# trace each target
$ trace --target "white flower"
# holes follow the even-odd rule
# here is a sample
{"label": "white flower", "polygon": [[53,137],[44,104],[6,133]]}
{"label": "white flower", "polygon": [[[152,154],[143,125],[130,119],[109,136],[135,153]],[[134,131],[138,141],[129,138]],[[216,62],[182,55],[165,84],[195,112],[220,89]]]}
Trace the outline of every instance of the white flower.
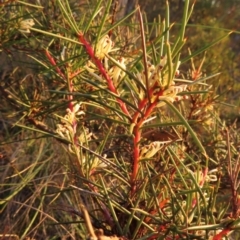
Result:
{"label": "white flower", "polygon": [[205,182],[213,182],[217,181],[217,178],[216,173],[220,170],[216,169],[215,169],[208,171],[205,169],[206,170],[202,170],[194,172],[189,169],[188,168],[188,172],[192,174],[197,182],[201,188],[202,188]]}
{"label": "white flower", "polygon": [[80,111],[81,103],[76,103],[73,107],[73,109],[72,110],[68,108],[66,109],[67,113],[61,120],[62,124],[58,124],[57,127],[56,131],[60,136],[72,141],[72,140],[76,133],[77,121],[77,116],[86,114],[81,110]]}
{"label": "white flower", "polygon": [[113,81],[115,85],[115,86],[122,80],[125,75],[125,73],[122,69],[127,69],[126,68],[126,65],[124,64],[125,60],[124,58],[121,58],[118,62],[121,67],[123,68],[119,68],[118,66],[114,66],[109,70],[109,74],[111,78],[112,76]]}
{"label": "white flower", "polygon": [[216,182],[217,180],[216,172],[217,174],[219,171],[219,169],[213,169],[209,171],[207,176],[206,177],[206,181],[209,182]]}
{"label": "white flower", "polygon": [[[175,101],[175,98],[178,93],[183,91],[185,90],[187,86],[186,85],[176,86],[175,87],[175,83],[173,79],[169,79],[169,75],[168,72],[169,70],[167,64],[167,60],[166,56],[164,57],[163,57],[158,65],[152,65],[149,61],[147,64],[147,74],[149,86],[150,89],[154,87],[155,89],[155,86],[158,92],[160,87],[160,90],[164,90],[163,96],[161,96],[159,100],[163,99],[171,102]],[[142,83],[146,85],[146,75],[144,71],[141,72],[136,74],[136,76]],[[140,99],[142,99],[147,96],[145,96],[141,91],[141,87],[139,91]],[[178,63],[177,61],[177,71],[176,69],[175,75],[180,73],[179,72],[178,68],[180,64],[180,60]],[[150,102],[154,102],[157,99],[153,97]],[[165,105],[165,103],[161,103],[160,106]]]}
{"label": "white flower", "polygon": [[[187,86],[188,85],[183,85],[177,86],[173,85],[171,86],[162,93],[164,94],[157,99],[160,100],[160,103],[156,106],[159,107],[161,107],[165,105],[166,104],[165,102],[161,102],[162,101],[161,100],[165,100],[171,102],[177,101],[181,100],[181,96],[177,96],[177,94],[186,90]],[[155,100],[154,98],[153,101]]]}
{"label": "white flower", "polygon": [[65,61],[66,56],[66,52],[67,48],[68,47],[64,46],[60,54],[61,60],[64,61]]}
{"label": "white flower", "polygon": [[107,53],[108,54],[111,51],[112,47],[113,44],[111,39],[110,39],[108,35],[106,35],[100,39],[96,46],[96,50],[95,54],[99,59],[103,59]]}
{"label": "white flower", "polygon": [[33,19],[26,19],[19,22],[19,31],[23,32],[24,33],[30,33],[30,31],[31,27],[35,24]]}
{"label": "white flower", "polygon": [[66,109],[67,113],[62,120],[63,123],[68,123],[73,124],[75,122],[76,118],[76,116],[80,116],[86,114],[82,111],[79,111],[80,107],[81,107],[81,103],[76,103],[78,104],[75,104],[72,111],[68,108]]}
{"label": "white flower", "polygon": [[141,149],[140,154],[140,159],[143,158],[152,158],[160,149],[161,151],[162,146],[166,143],[168,143],[171,141],[155,141],[148,145],[146,145]]}
{"label": "white flower", "polygon": [[78,138],[79,142],[82,144],[89,141],[91,139],[92,133],[88,131],[90,130],[86,129],[82,132],[81,133]]}

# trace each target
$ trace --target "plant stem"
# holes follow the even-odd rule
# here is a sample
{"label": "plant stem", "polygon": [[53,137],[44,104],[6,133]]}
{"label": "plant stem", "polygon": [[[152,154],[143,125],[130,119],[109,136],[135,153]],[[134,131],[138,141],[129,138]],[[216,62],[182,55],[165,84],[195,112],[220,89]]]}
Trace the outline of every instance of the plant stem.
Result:
{"label": "plant stem", "polygon": [[140,130],[141,124],[138,123],[134,128],[133,135],[134,133],[134,141],[133,139],[134,144],[133,161],[133,169],[131,177],[132,189],[132,194],[135,190],[135,182],[137,175],[139,167],[139,162],[140,152],[139,143],[141,139],[141,128]]}
{"label": "plant stem", "polygon": [[[162,96],[163,94],[163,90],[159,90],[157,94],[156,95],[156,100],[152,103],[150,103],[146,109],[143,117],[139,119],[138,120],[139,112],[134,113],[133,122],[134,123],[138,122],[137,123],[134,128],[133,132],[134,136],[134,143],[133,162],[133,169],[131,177],[132,191],[132,196],[135,191],[135,181],[138,173],[140,156],[140,152],[139,143],[141,139],[141,128],[145,120],[151,115],[158,103],[158,97]],[[142,101],[140,102],[139,107],[141,107],[140,109],[144,108],[149,102],[147,97]],[[153,91],[149,91],[152,93],[153,93]]]}
{"label": "plant stem", "polygon": [[[113,83],[113,81],[107,73],[101,61],[101,60],[96,57],[93,49],[91,45],[87,42],[82,33],[78,33],[78,37],[80,42],[85,46],[87,52],[91,59],[96,65],[98,69],[107,82],[109,90],[113,93],[117,95],[118,95],[118,93]],[[120,106],[122,111],[128,116],[131,118],[131,117],[127,108],[125,104],[121,99],[117,98],[117,100]]]}
{"label": "plant stem", "polygon": [[51,64],[51,65],[55,67],[57,73],[64,79],[66,79],[65,75],[63,73],[59,67],[57,65],[55,60],[51,55],[47,49],[46,48],[45,53],[46,55]]}

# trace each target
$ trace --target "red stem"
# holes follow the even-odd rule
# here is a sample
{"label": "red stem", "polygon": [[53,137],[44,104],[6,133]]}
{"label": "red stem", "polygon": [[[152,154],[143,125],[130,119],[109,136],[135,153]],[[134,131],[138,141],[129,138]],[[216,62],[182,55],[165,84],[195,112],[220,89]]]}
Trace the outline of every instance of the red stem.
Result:
{"label": "red stem", "polygon": [[[93,49],[91,45],[87,42],[82,33],[79,33],[78,36],[79,40],[85,47],[88,54],[97,67],[100,72],[103,76],[107,82],[109,90],[115,94],[118,95],[118,93],[114,85],[112,80],[107,73],[103,65],[102,64],[101,60],[96,57]],[[121,99],[117,98],[117,100],[123,112],[129,117],[130,117],[130,115],[127,109],[125,104]]]}
{"label": "red stem", "polygon": [[[150,104],[145,111],[144,116],[142,117],[138,120],[140,114],[139,111],[135,112],[135,113],[131,119],[131,117],[125,104],[121,99],[117,98],[117,100],[122,110],[126,115],[130,117],[132,123],[136,124],[133,131],[134,136],[134,140],[133,167],[131,178],[132,186],[132,193],[136,192],[135,191],[135,181],[138,173],[140,152],[139,143],[141,139],[141,127],[143,124],[144,120],[145,120],[149,117],[156,106],[158,102],[158,97],[163,95],[164,90],[160,90],[155,94],[156,99],[153,103],[149,103],[149,99],[147,97],[138,103],[138,110],[142,111],[147,105],[148,103]],[[113,93],[117,95],[118,95],[118,93],[114,85],[112,80],[107,73],[103,65],[102,64],[101,60],[96,57],[93,49],[91,45],[87,42],[82,33],[79,33],[78,36],[79,40],[85,47],[87,52],[91,59],[95,64],[100,72],[107,82],[109,90]],[[154,89],[155,91],[158,84],[156,82],[153,87],[149,90],[148,95],[150,98],[153,97]]]}
{"label": "red stem", "polygon": [[139,124],[137,124],[134,129],[133,134],[134,134],[134,138],[133,143],[134,141],[134,146],[133,159],[134,157],[133,164],[133,169],[131,177],[132,189],[132,193],[136,190],[134,189],[135,181],[138,172],[139,166],[139,161],[140,153],[139,142],[141,139],[141,128],[140,130],[141,125]]}
{"label": "red stem", "polygon": [[70,74],[69,78],[72,79],[82,72],[81,68],[80,70],[75,71],[75,72]]}
{"label": "red stem", "polygon": [[54,67],[55,65],[55,68],[57,72],[62,78],[66,79],[65,75],[63,74],[61,70],[57,65],[55,60],[50,54],[47,49],[46,51],[45,49],[45,53],[50,62]]}
{"label": "red stem", "polygon": [[[149,97],[145,97],[142,101],[139,102],[138,107],[138,108],[141,112],[143,109],[149,101],[148,98]],[[155,90],[157,86],[157,82],[156,82],[149,91],[149,92],[148,96],[150,97],[150,100],[152,96],[154,91]],[[136,111],[133,117],[133,121],[131,122],[136,123],[138,118],[140,114],[138,110],[137,113]]]}
{"label": "red stem", "polygon": [[208,172],[208,167],[206,167],[203,171],[203,173],[202,171],[203,175],[202,179],[199,184],[200,187],[203,187],[204,183],[205,183]]}
{"label": "red stem", "polygon": [[[134,136],[134,150],[133,159],[134,157],[133,164],[133,169],[131,177],[132,189],[132,195],[133,195],[136,189],[135,188],[135,182],[137,175],[139,167],[139,163],[140,153],[139,143],[141,139],[141,128],[144,122],[151,114],[157,105],[158,103],[158,97],[162,96],[163,94],[163,90],[160,90],[156,95],[156,100],[148,106],[145,112],[143,117],[139,119],[137,123],[134,128],[133,132]],[[146,107],[147,102],[148,104],[148,99],[146,98],[138,105],[144,107],[144,103]],[[136,121],[138,120],[136,119],[134,119],[138,117],[137,113],[135,113],[133,120]]]}
{"label": "red stem", "polygon": [[224,238],[222,237],[224,237],[232,230],[230,229],[223,229],[220,233],[216,234],[213,238],[213,240],[220,240]]}
{"label": "red stem", "polygon": [[[54,65],[57,72],[62,78],[67,79],[67,78],[61,70],[57,65],[56,61],[55,60],[48,51],[49,50],[45,50],[46,55],[53,67]],[[72,125],[74,134],[74,142],[76,145],[78,141],[76,133],[77,123],[76,119],[73,119]],[[68,105],[68,107],[72,113],[74,111],[73,96],[74,95],[68,95],[68,100],[70,101]],[[73,88],[72,80],[68,78],[69,84],[69,92],[72,93],[74,89]]]}

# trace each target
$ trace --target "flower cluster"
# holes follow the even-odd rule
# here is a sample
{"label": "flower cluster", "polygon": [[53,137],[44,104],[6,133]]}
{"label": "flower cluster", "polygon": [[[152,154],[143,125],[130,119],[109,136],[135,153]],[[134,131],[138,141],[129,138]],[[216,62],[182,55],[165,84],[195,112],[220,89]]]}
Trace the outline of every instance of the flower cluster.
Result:
{"label": "flower cluster", "polygon": [[108,54],[111,50],[113,45],[112,41],[108,35],[106,35],[102,37],[98,42],[96,46],[96,49],[95,56],[100,59],[103,59],[107,53]]}
{"label": "flower cluster", "polygon": [[124,70],[126,69],[125,60],[123,57],[121,58],[119,58],[121,59],[116,62],[121,66],[121,68],[117,66],[114,66],[109,69],[108,73],[109,75],[112,79],[115,86],[117,86],[123,78],[124,78],[125,74]]}
{"label": "flower cluster", "polygon": [[[187,85],[180,85],[178,86],[172,85],[163,92],[162,96],[158,97],[158,99],[160,102],[158,103],[157,107],[160,107],[166,104],[163,102],[161,102],[161,100],[166,100],[170,102],[179,101],[183,99],[187,99],[187,97],[185,96],[178,96],[178,93],[185,91],[187,89]],[[174,85],[174,82],[173,83]]]}
{"label": "flower cluster", "polygon": [[56,132],[63,138],[71,142],[72,142],[76,133],[77,121],[77,117],[85,114],[81,109],[80,111],[81,103],[76,103],[73,107],[73,109],[72,110],[68,108],[67,109],[67,114],[62,118],[61,119],[61,124],[58,124],[57,127]]}
{"label": "flower cluster", "polygon": [[[87,164],[93,169],[101,167],[105,167],[106,165],[99,157],[95,156],[90,156],[85,154],[81,154],[81,152],[80,148],[84,146],[84,145],[88,145],[88,143],[91,139],[93,134],[90,132],[88,128],[84,127],[83,127],[81,132],[77,134],[77,125],[79,120],[78,118],[86,114],[85,113],[85,112],[81,110],[81,104],[83,103],[77,103],[73,102],[74,106],[71,108],[73,109],[67,108],[67,114],[62,118],[61,119],[61,124],[57,124],[57,126],[56,133],[64,139],[66,139],[69,143],[68,148],[69,152],[77,156],[77,158],[81,160],[81,165],[83,166]],[[104,159],[107,156],[103,156]]]}
{"label": "flower cluster", "polygon": [[30,30],[33,25],[35,25],[34,20],[32,19],[24,19],[26,20],[21,20],[19,23],[19,28],[18,28],[20,32],[25,33],[30,33]]}
{"label": "flower cluster", "polygon": [[156,141],[152,142],[148,145],[143,146],[140,152],[140,159],[144,159],[151,158],[162,148],[164,144],[171,142],[172,141]]}
{"label": "flower cluster", "polygon": [[[165,100],[170,102],[179,101],[183,99],[187,99],[187,96],[182,96],[178,95],[179,93],[184,91],[187,89],[187,85],[185,84],[180,85],[176,85],[173,77],[169,77],[167,62],[166,57],[163,57],[159,64],[155,66],[149,62],[148,61],[147,68],[147,73],[149,89],[154,91],[151,97],[151,102],[155,102],[158,98],[159,103],[156,107],[160,107],[166,104],[160,100]],[[139,71],[136,75],[137,79],[142,82],[146,87],[147,84],[146,75],[144,71],[140,72]],[[142,101],[146,96],[146,92],[143,88],[139,88],[139,97]],[[175,75],[175,76],[179,75],[179,71],[178,68],[180,64],[178,61],[177,65],[177,69]],[[161,91],[161,95],[156,94],[160,91]]]}
{"label": "flower cluster", "polygon": [[[168,71],[167,60],[166,56],[162,58],[159,64],[155,66],[149,62],[147,64],[147,75],[149,83],[149,88],[156,86],[160,87],[161,89],[165,89],[165,88],[174,84],[173,79],[169,77]],[[146,84],[146,75],[144,71],[140,73],[138,73],[136,74],[138,79],[144,83],[145,86]],[[180,60],[177,64],[177,69],[175,75],[178,75],[179,73],[178,69],[180,65]]]}
{"label": "flower cluster", "polygon": [[[104,66],[109,76],[112,80],[114,84],[115,88],[119,84],[124,77],[125,75],[125,71],[126,67],[125,63],[126,59],[122,57],[120,59],[116,61],[117,65],[114,65],[109,67],[108,61],[106,58]],[[104,83],[105,81],[102,77],[97,71],[98,71],[95,65],[90,61],[88,61],[88,62],[85,66],[85,68],[91,76],[92,76],[97,80]]]}
{"label": "flower cluster", "polygon": [[207,169],[200,171],[194,172],[189,169],[188,171],[194,178],[200,187],[203,187],[204,183],[207,182],[213,182],[217,181],[217,177],[216,174],[219,170],[218,169],[214,169],[209,171]]}

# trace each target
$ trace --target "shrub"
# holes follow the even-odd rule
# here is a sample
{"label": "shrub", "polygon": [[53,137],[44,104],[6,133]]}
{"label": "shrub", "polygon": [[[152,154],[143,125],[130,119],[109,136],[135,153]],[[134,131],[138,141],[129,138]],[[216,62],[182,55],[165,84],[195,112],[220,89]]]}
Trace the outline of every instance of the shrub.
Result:
{"label": "shrub", "polygon": [[[31,59],[30,63],[37,68],[26,75],[25,70],[20,67],[11,72],[4,71],[0,90],[5,98],[2,104],[5,109],[2,124],[5,134],[3,149],[1,203],[2,219],[2,236],[16,234],[22,238],[64,238],[83,239],[87,236],[91,239],[220,239],[233,231],[238,225],[238,185],[239,157],[237,152],[238,134],[234,127],[227,128],[218,115],[215,107],[218,97],[207,80],[215,78],[218,74],[204,75],[201,70],[206,56],[203,52],[229,35],[225,34],[206,46],[184,58],[185,64],[189,62],[189,71],[185,75],[181,73],[181,52],[186,42],[185,30],[194,6],[185,1],[182,20],[179,25],[178,34],[172,37],[168,3],[166,7],[166,17],[150,24],[145,21],[139,8],[122,19],[116,21],[115,14],[116,6],[110,1],[100,1],[93,5],[85,6],[86,14],[80,11],[78,4],[70,1],[58,0],[54,2],[46,2],[44,7],[24,2],[4,4],[2,8],[3,16],[9,16],[9,20],[2,22],[2,50],[13,56],[13,52],[22,52]],[[202,54],[202,61],[195,66],[193,57],[197,54]],[[9,132],[9,124],[15,127],[15,132]]]}

